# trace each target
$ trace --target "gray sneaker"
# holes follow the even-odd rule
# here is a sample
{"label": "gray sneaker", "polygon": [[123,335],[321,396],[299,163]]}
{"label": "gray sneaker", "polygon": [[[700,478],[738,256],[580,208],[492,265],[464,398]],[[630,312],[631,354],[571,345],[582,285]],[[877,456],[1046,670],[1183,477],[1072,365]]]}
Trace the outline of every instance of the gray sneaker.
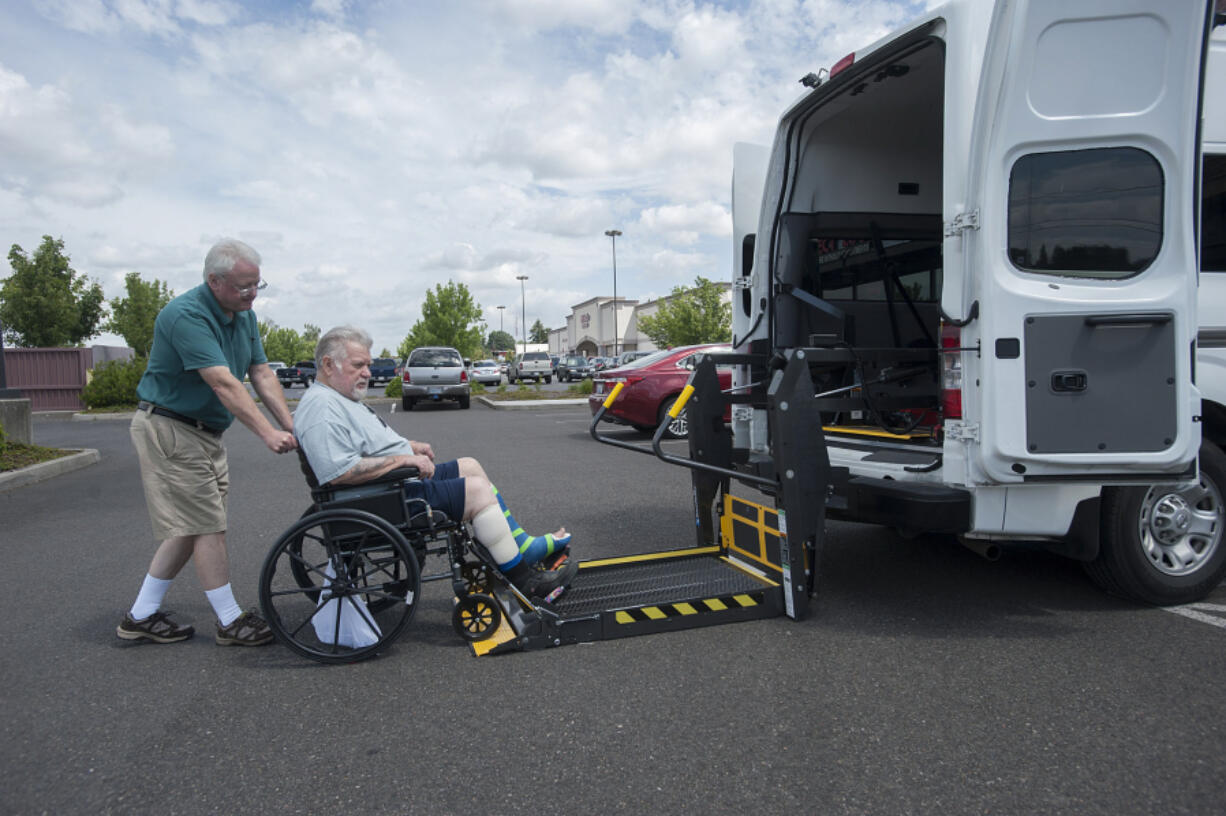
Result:
{"label": "gray sneaker", "polygon": [[179,625],[170,620],[169,612],[159,611],[142,620],[132,619],[130,612],[125,614],[123,621],[118,626],[116,632],[119,638],[127,640],[139,640],[144,639],[159,643],[170,643],[190,639],[194,634],[194,628],[189,625]]}
{"label": "gray sneaker", "polygon": [[243,613],[230,624],[224,627],[218,624],[215,639],[217,644],[225,646],[233,645],[250,646],[267,645],[273,641],[274,636],[267,624],[260,616],[253,611],[248,611]]}

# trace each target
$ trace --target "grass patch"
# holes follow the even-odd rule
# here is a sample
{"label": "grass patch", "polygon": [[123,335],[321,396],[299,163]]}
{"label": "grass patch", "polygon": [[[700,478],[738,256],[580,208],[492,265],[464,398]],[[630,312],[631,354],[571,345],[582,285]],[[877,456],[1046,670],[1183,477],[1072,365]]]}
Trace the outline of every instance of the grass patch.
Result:
{"label": "grass patch", "polygon": [[10,471],[70,455],[73,451],[9,442],[0,451],[0,472]]}

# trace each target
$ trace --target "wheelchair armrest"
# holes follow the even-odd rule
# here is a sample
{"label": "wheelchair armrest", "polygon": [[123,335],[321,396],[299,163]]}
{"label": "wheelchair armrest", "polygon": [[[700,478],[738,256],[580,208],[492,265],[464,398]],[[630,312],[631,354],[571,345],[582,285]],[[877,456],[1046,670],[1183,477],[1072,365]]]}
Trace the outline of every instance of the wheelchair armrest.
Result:
{"label": "wheelchair armrest", "polygon": [[392,470],[375,479],[371,480],[367,483],[378,483],[402,481],[409,479],[416,479],[420,477],[420,470],[415,466],[404,466]]}

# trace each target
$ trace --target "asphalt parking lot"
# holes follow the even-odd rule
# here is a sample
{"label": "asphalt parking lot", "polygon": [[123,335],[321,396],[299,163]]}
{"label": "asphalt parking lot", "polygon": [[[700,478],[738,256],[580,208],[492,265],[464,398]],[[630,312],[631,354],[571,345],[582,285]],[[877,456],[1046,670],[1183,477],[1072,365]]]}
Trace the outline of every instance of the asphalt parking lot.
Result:
{"label": "asphalt parking lot", "polygon": [[[0,535],[4,556],[2,813],[773,813],[1217,813],[1226,808],[1226,589],[1198,608],[1172,611],[1133,606],[1100,594],[1075,565],[1035,550],[1012,551],[992,564],[947,539],[900,540],[886,530],[834,523],[828,533],[812,617],[800,622],[780,618],[476,660],[451,630],[449,588],[428,584],[414,624],[386,654],[362,664],[330,667],[299,659],[284,648],[224,649],[213,645],[211,614],[190,566],[174,585],[166,604],[199,630],[191,642],[159,646],[120,642],[113,630],[138,588],[153,546],[125,422],[35,421],[37,444],[99,449],[101,462],[53,480],[0,494]],[[381,415],[405,435],[430,442],[441,457],[476,455],[529,530],[570,527],[579,558],[665,549],[693,542],[688,475],[682,469],[591,441],[586,407],[497,412],[474,403],[467,412],[443,405]],[[232,475],[230,544],[236,594],[243,605],[255,604],[258,570],[267,548],[309,503],[295,458],[270,454],[243,428],[227,433]],[[609,432],[643,442],[632,430]]]}

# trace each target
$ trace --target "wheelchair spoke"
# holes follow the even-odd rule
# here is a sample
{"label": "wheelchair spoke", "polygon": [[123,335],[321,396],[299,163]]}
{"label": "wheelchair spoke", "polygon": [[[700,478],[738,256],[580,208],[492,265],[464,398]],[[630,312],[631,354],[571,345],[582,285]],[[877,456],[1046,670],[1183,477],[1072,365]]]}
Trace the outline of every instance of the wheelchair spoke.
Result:
{"label": "wheelchair spoke", "polygon": [[299,654],[324,662],[349,662],[373,656],[404,629],[416,610],[421,578],[413,546],[406,541],[400,529],[380,517],[345,508],[325,507],[311,510],[281,536],[267,556],[261,575],[260,598],[269,624],[280,641]]}

